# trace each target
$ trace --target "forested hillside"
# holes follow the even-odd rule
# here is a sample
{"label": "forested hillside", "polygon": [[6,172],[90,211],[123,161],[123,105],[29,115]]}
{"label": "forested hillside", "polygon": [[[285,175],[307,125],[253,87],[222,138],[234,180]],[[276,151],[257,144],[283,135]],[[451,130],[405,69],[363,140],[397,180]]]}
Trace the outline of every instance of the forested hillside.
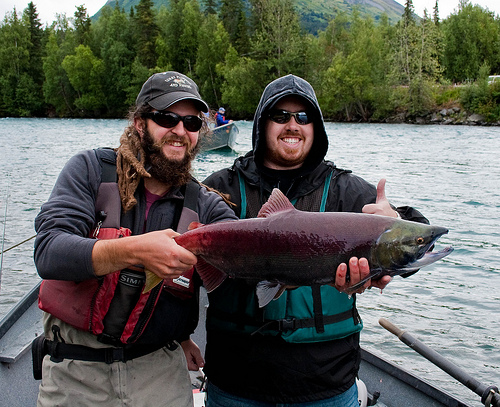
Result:
{"label": "forested hillside", "polygon": [[152,0],[142,0],[128,12],[119,7],[105,7],[95,23],[81,5],[72,17],[61,17],[47,28],[42,26],[33,2],[19,14],[7,13],[0,26],[0,116],[107,117],[124,117],[143,83],[151,73],[175,69],[190,76],[199,84],[202,95],[213,108],[224,105],[230,117],[251,119],[261,93],[267,82],[292,72],[307,79],[316,89],[325,117],[333,120],[370,121],[413,120],[439,111],[480,113],[487,121],[498,121],[500,117],[500,85],[488,85],[487,75],[500,73],[500,21],[496,15],[464,0],[457,11],[444,20],[439,19],[438,2],[432,13],[416,20],[412,0],[408,0],[400,21],[392,25],[384,14],[378,23],[354,11],[351,17],[341,12],[316,36],[304,32],[291,0],[252,0],[249,16],[242,0],[229,1],[226,7],[216,9],[208,0],[201,5],[197,0],[179,0],[157,10]]}
{"label": "forested hillside", "polygon": [[[338,14],[343,13],[350,17],[353,13],[355,9],[362,18],[370,17],[377,22],[381,19],[384,12],[391,24],[395,24],[401,18],[404,8],[401,4],[393,0],[295,0],[291,2],[295,11],[298,15],[301,26],[306,32],[315,34],[326,29],[328,22]],[[220,14],[225,9],[232,9],[234,5],[235,1],[231,0],[209,0],[200,2],[201,11],[212,10]],[[139,4],[140,0],[107,0],[105,5],[112,7],[118,6],[126,12],[128,12]],[[259,3],[252,0],[242,0],[242,6],[248,19],[252,14],[252,7]],[[168,8],[170,5],[170,0],[153,0],[153,6],[158,12],[162,5]],[[92,18],[93,21],[97,20],[101,13],[102,8]]]}

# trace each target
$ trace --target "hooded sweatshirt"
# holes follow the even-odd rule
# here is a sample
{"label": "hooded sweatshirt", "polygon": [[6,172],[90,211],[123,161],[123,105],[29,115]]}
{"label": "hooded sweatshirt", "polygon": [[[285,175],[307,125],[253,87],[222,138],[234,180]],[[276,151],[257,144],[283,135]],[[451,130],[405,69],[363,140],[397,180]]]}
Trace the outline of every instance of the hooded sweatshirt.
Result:
{"label": "hooded sweatshirt", "polygon": [[[205,184],[227,194],[236,205],[234,209],[237,216],[249,218],[256,215],[261,205],[266,202],[274,187],[280,188],[292,202],[304,199],[302,210],[317,211],[315,202],[321,198],[327,177],[331,174],[331,182],[328,188],[328,197],[325,210],[333,212],[338,211],[361,212],[363,206],[376,201],[376,188],[347,170],[337,169],[332,162],[324,161],[328,148],[328,140],[320,107],[313,89],[308,82],[294,75],[288,75],[272,82],[265,88],[255,113],[252,135],[252,151],[236,159],[232,167],[218,171],[205,180]],[[360,361],[359,334],[361,322],[346,336],[334,339],[292,343],[284,340],[281,334],[250,333],[245,327],[249,317],[254,318],[259,311],[255,311],[255,287],[236,279],[228,279],[209,295],[210,305],[207,316],[207,339],[205,371],[210,383],[235,396],[273,403],[293,403],[317,401],[335,396],[346,391],[354,384]],[[309,106],[308,113],[313,113],[314,141],[310,154],[298,170],[284,171],[271,170],[263,165],[263,158],[266,145],[264,130],[268,112],[281,98],[292,95],[301,97]],[[411,208],[398,208],[399,213],[406,219],[426,221],[421,214]],[[241,208],[243,183],[247,205]]]}

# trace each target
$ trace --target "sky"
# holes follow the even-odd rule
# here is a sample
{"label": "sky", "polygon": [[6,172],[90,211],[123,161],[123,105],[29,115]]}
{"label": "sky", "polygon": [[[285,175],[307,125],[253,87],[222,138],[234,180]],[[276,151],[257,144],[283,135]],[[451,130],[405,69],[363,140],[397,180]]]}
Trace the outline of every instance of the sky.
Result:
{"label": "sky", "polygon": [[[83,4],[87,9],[89,15],[92,16],[106,3],[106,0],[33,0],[38,12],[42,24],[51,24],[55,19],[56,14],[66,13],[67,17],[72,17],[77,7]],[[27,7],[29,0],[0,0],[0,19],[2,22],[7,12],[13,12],[14,6],[19,14]],[[439,14],[440,18],[444,19],[458,9],[459,0],[438,0]],[[413,0],[415,10],[418,15],[422,16],[425,8],[431,15],[435,4],[435,0]],[[500,16],[500,0],[471,0],[471,4],[477,4],[494,12]],[[399,3],[405,5],[405,0],[400,0]]]}

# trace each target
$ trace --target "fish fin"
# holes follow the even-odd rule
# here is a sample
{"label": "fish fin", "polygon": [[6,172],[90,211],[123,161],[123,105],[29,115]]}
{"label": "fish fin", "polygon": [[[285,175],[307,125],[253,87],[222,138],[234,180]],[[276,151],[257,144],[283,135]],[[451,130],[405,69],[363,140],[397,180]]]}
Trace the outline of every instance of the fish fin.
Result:
{"label": "fish fin", "polygon": [[142,293],[145,294],[152,290],[155,287],[163,281],[161,278],[152,272],[146,269],[145,271],[146,279],[144,288]]}
{"label": "fish fin", "polygon": [[345,290],[344,291],[346,294],[351,295],[362,286],[369,280],[372,279],[376,279],[381,273],[382,275],[382,270],[380,270],[373,272],[373,269],[372,271],[368,276],[361,280],[357,283],[349,287]]}
{"label": "fish fin", "polygon": [[191,222],[188,227],[188,231],[196,229],[202,226],[204,226],[205,225],[199,222]]}
{"label": "fish fin", "polygon": [[204,260],[198,256],[198,261],[195,267],[203,282],[203,284],[207,292],[211,292],[219,286],[220,286],[227,276],[227,274],[219,270],[213,266],[209,264]]}
{"label": "fish fin", "polygon": [[295,209],[291,202],[288,199],[278,188],[274,188],[271,195],[268,200],[261,208],[257,216],[257,217],[264,218],[272,215],[282,211],[286,211],[291,209]]}
{"label": "fish fin", "polygon": [[283,285],[278,283],[274,283],[267,281],[262,281],[257,284],[256,289],[256,293],[258,298],[259,308],[261,308],[265,306],[274,299],[276,299],[280,297],[284,291],[286,287]]}

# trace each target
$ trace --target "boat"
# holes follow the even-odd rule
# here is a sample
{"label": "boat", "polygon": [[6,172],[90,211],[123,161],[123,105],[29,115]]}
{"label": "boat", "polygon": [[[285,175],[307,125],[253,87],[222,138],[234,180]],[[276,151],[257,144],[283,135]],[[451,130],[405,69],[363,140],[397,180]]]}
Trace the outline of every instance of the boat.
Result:
{"label": "boat", "polygon": [[[32,371],[31,342],[43,332],[42,321],[42,312],[38,307],[37,301],[40,282],[18,302],[0,322],[0,382],[2,386],[0,406],[27,406],[36,404],[39,382],[34,379]],[[433,385],[428,381],[424,380],[368,350],[362,349],[362,357],[359,375],[360,381],[358,385],[361,394],[366,390],[364,406],[397,407],[431,406],[436,407],[472,407]],[[204,379],[201,372],[191,372],[191,378],[196,407],[204,407],[204,393],[199,389],[203,387]],[[198,344],[203,353],[205,348],[205,339],[204,324],[200,323],[192,338]],[[200,303],[200,321],[204,320],[209,301],[203,288]],[[500,406],[500,396],[497,390],[491,393],[490,402],[492,406]]]}
{"label": "boat", "polygon": [[205,134],[200,140],[200,151],[204,152],[216,150],[221,149],[228,149],[235,150],[236,138],[239,132],[238,126],[233,122],[211,129],[211,131]]}

